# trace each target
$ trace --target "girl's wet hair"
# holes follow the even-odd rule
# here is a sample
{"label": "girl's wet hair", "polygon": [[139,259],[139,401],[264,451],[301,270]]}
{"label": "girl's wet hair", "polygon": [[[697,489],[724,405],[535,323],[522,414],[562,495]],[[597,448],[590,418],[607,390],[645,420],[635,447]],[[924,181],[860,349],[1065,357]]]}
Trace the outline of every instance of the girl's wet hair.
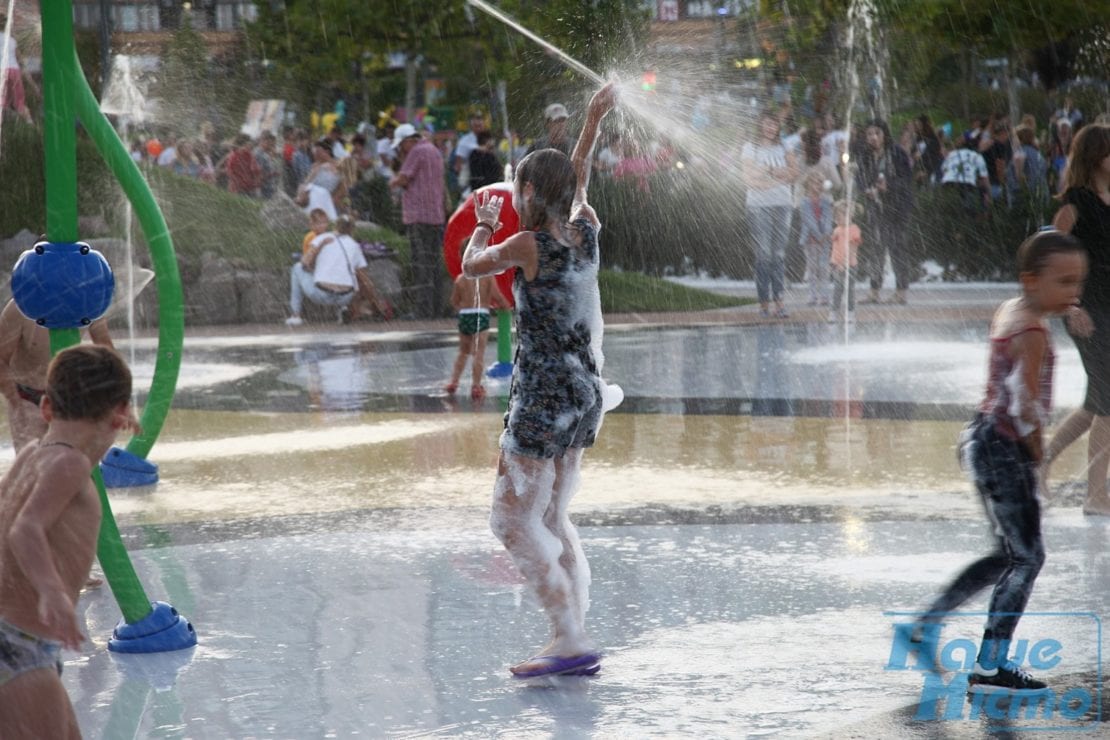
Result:
{"label": "girl's wet hair", "polygon": [[1017,265],[1019,274],[1024,273],[1040,274],[1053,255],[1078,252],[1086,254],[1085,246],[1079,240],[1070,234],[1054,229],[1047,229],[1038,232],[1027,238],[1019,247],[1017,253]]}
{"label": "girl's wet hair", "polygon": [[575,194],[577,179],[571,160],[559,150],[548,148],[533,152],[522,159],[517,168],[516,178],[522,191],[525,183],[531,183],[534,190],[532,199],[527,205],[524,213],[520,214],[522,230],[536,230],[544,227],[549,220],[568,221]]}
{"label": "girl's wet hair", "polygon": [[65,420],[100,420],[122,405],[130,402],[132,387],[131,372],[118,352],[107,347],[95,345],[80,345],[62,350],[53,359],[48,367],[46,394],[50,400],[56,417]]}
{"label": "girl's wet hair", "polygon": [[1065,188],[1082,187],[1094,189],[1093,175],[1103,160],[1110,155],[1110,125],[1094,123],[1085,126],[1076,133],[1071,143],[1065,177]]}

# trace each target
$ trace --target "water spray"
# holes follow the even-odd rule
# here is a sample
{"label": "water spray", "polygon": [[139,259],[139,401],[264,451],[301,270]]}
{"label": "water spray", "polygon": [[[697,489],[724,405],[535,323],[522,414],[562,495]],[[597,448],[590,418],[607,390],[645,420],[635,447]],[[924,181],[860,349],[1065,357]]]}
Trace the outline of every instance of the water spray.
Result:
{"label": "water spray", "polygon": [[475,7],[512,28],[533,41],[549,52],[556,56],[568,66],[601,86],[606,85],[606,80],[600,75],[558,48],[538,36],[483,0],[467,0],[468,4]]}

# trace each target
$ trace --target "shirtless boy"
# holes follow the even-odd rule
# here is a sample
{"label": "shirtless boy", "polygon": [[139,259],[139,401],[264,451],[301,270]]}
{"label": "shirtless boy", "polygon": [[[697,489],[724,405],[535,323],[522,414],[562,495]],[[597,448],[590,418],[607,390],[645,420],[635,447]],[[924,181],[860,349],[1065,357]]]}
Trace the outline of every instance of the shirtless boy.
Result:
{"label": "shirtless boy", "polygon": [[101,504],[89,475],[122,431],[139,431],[130,406],[131,372],[113,349],[86,344],[63,350],[50,362],[41,413],[48,427],[40,440],[28,442],[0,483],[0,725],[5,739],[80,738],[74,711],[61,681],[61,648],[78,649],[85,639],[74,607],[92,563],[101,519]]}

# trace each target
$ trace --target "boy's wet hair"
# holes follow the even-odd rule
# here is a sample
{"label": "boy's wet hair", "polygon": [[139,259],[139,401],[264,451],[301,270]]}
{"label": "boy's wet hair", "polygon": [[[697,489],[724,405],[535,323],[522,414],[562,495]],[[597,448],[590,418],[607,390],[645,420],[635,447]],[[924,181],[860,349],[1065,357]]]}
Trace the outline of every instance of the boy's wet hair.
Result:
{"label": "boy's wet hair", "polygon": [[1047,229],[1038,232],[1027,238],[1019,247],[1017,253],[1017,265],[1019,274],[1024,273],[1039,274],[1045,267],[1053,255],[1078,252],[1086,254],[1085,246],[1079,240],[1070,234],[1054,229]]}
{"label": "boy's wet hair", "polygon": [[577,178],[570,158],[558,150],[549,148],[531,152],[518,163],[516,178],[521,188],[526,182],[533,185],[534,193],[525,213],[520,214],[521,230],[536,230],[542,228],[549,218],[564,221],[569,220],[577,183]]}
{"label": "boy's wet hair", "polygon": [[46,393],[50,400],[56,417],[65,420],[101,420],[121,405],[130,402],[132,387],[131,372],[118,352],[110,348],[96,345],[80,345],[62,350],[53,359],[48,367]]}

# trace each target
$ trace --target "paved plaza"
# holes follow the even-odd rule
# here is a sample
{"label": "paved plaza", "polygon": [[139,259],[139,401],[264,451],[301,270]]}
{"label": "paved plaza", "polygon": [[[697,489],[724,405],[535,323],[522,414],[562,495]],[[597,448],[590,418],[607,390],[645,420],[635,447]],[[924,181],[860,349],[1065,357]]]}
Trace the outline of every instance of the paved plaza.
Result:
{"label": "paved plaza", "polygon": [[[1058,661],[1040,672],[1059,693],[1057,711],[1008,714],[966,704],[950,673],[937,679],[893,653],[893,626],[924,606],[949,577],[991,545],[979,505],[956,465],[953,442],[983,388],[986,322],[1004,288],[920,295],[916,316],[891,317],[894,307],[862,310],[855,327],[831,325],[803,307],[788,321],[763,322],[751,306],[668,323],[628,316],[607,318],[605,376],[625,389],[626,403],[606,418],[597,446],[587,454],[581,490],[572,507],[593,572],[588,628],[606,658],[597,677],[517,682],[506,667],[534,653],[546,638],[544,618],[486,524],[506,386],[496,383],[481,404],[439,391],[455,349],[449,324],[343,327],[250,327],[189,333],[175,408],[150,456],[163,475],[156,487],[112,492],[113,509],[149,596],[170,602],[192,621],[200,639],[196,649],[157,656],[118,656],[105,649],[119,610],[107,588],[86,593],[79,606],[93,642],[82,653],[67,653],[64,680],[89,738],[558,737],[1070,737],[1097,730],[1102,704],[1100,619],[1110,588],[1106,555],[1110,529],[1076,508],[1086,445],[1071,449],[1053,470],[1057,499],[1044,515],[1048,558],[1016,637],[1058,643]],[[1061,334],[1057,396],[1063,410],[1081,400],[1083,379],[1070,341]],[[978,639],[986,595],[945,624],[946,643]],[[149,379],[153,339],[121,340],[133,357],[140,388]]]}

